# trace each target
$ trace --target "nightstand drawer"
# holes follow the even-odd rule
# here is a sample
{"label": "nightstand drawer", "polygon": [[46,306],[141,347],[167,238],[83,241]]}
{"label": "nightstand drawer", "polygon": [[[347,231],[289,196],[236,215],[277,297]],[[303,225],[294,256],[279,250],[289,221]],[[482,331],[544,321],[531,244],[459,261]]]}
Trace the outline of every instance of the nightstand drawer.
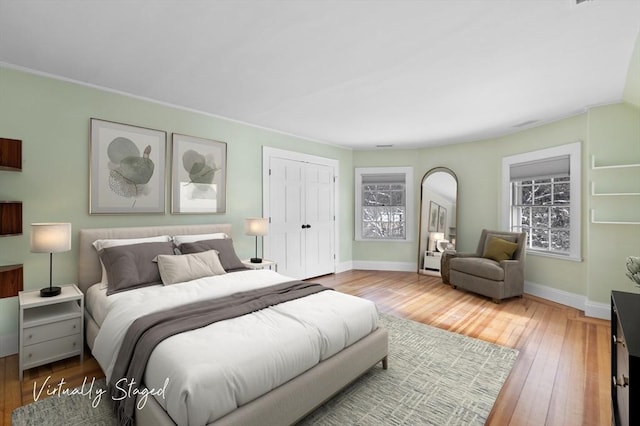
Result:
{"label": "nightstand drawer", "polygon": [[80,318],[67,319],[69,320],[60,321],[33,327],[25,328],[24,331],[23,343],[25,346],[39,343],[54,339],[80,333]]}
{"label": "nightstand drawer", "polygon": [[20,291],[18,295],[19,299],[20,315],[19,321],[20,329],[19,381],[23,380],[25,370],[31,368],[73,356],[79,355],[82,363],[84,351],[84,295],[75,284],[61,286],[61,293],[54,297],[42,297],[39,290],[27,291]]}
{"label": "nightstand drawer", "polygon": [[49,362],[69,356],[75,352],[80,353],[81,349],[82,336],[78,334],[73,335],[28,346],[25,347],[21,355],[23,363],[25,369],[33,365],[39,365],[43,363]]}

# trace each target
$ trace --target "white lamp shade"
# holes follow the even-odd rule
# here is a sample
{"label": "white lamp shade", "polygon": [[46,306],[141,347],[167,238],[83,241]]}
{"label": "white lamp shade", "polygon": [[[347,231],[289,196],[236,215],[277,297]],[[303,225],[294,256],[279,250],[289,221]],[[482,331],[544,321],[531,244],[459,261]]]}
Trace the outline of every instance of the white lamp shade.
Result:
{"label": "white lamp shade", "polygon": [[252,236],[262,236],[267,235],[268,231],[268,218],[246,218],[245,221],[245,234]]}
{"label": "white lamp shade", "polygon": [[444,239],[444,233],[436,232],[433,232],[429,233],[429,239],[435,241],[439,240]]}
{"label": "white lamp shade", "polygon": [[31,223],[30,247],[30,251],[36,253],[52,253],[63,252],[71,250],[71,223]]}

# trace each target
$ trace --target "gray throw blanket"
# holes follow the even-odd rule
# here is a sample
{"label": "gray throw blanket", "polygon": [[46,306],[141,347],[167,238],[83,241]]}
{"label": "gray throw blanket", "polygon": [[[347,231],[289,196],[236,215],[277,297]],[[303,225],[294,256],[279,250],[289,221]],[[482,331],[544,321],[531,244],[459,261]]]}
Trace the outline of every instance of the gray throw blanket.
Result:
{"label": "gray throw blanket", "polygon": [[114,409],[120,424],[129,426],[134,424],[137,391],[142,390],[141,383],[148,360],[154,348],[164,339],[183,332],[207,326],[216,322],[240,316],[266,308],[270,306],[330,289],[319,284],[299,281],[292,281],[263,288],[233,294],[225,297],[196,302],[159,312],[149,314],[135,320],[128,329],[119,352],[108,388],[109,395],[114,403]]}

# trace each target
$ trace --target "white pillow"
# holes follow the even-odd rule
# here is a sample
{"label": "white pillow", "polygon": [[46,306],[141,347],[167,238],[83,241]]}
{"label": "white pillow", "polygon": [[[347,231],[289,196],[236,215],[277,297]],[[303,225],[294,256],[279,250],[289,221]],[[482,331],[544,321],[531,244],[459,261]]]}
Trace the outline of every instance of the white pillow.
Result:
{"label": "white pillow", "polygon": [[189,281],[204,277],[225,274],[227,274],[221,264],[216,250],[209,250],[204,252],[182,255],[157,255],[158,268],[164,285],[167,285]]}
{"label": "white pillow", "polygon": [[[127,239],[100,239],[93,242],[92,244],[98,253],[105,248],[143,243],[156,242],[171,242],[171,237],[167,235],[162,236]],[[100,260],[102,271],[102,275],[99,289],[103,289],[107,288],[108,280],[106,270],[101,260]]]}
{"label": "white pillow", "polygon": [[209,234],[203,234],[185,235],[173,236],[174,245],[179,246],[184,243],[190,243],[204,240],[219,239],[223,239],[228,238],[227,233],[213,233]]}

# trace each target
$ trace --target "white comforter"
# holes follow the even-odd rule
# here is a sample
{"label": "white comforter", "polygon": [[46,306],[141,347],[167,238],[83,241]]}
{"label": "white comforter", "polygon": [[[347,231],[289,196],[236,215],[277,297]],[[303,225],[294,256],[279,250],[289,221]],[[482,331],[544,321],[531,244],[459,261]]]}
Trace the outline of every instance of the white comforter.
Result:
{"label": "white comforter", "polygon": [[[149,359],[144,379],[147,388],[166,391],[164,397],[155,398],[178,425],[203,425],[213,421],[295,377],[377,329],[378,314],[375,304],[366,300],[334,291],[324,291],[309,296],[280,304],[257,312],[170,337],[158,345]],[[127,328],[135,319],[149,313],[208,298],[219,297],[292,280],[270,270],[251,270],[210,277],[170,286],[144,288],[110,296],[105,317],[95,342],[93,353],[109,380]]]}

